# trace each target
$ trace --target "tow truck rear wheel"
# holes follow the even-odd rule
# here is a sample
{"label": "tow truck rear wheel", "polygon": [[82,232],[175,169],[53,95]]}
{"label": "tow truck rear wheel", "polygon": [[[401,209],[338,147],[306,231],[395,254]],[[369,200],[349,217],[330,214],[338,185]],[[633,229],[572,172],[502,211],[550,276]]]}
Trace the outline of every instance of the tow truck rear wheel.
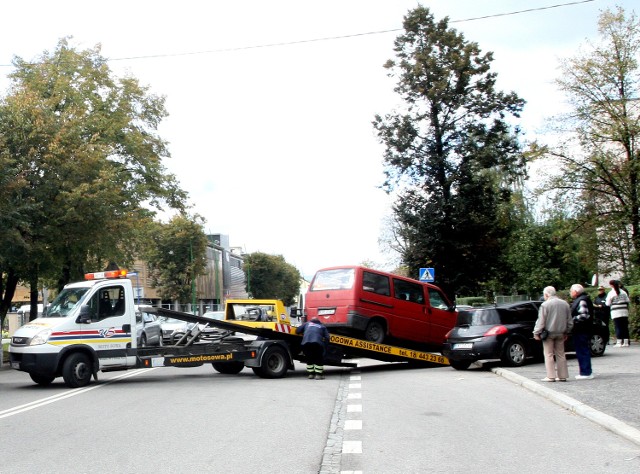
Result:
{"label": "tow truck rear wheel", "polygon": [[257,376],[264,378],[281,378],[286,374],[289,364],[289,357],[287,351],[279,346],[275,345],[268,348],[262,358],[262,362],[260,367],[253,367],[252,369]]}
{"label": "tow truck rear wheel", "polygon": [[71,355],[64,361],[62,372],[64,381],[68,387],[75,388],[85,386],[89,384],[93,372],[92,365],[89,359],[85,354],[80,353],[76,353]]}
{"label": "tow truck rear wheel", "polygon": [[50,376],[45,376],[37,374],[31,373],[29,373],[30,376],[32,380],[33,381],[37,384],[41,386],[47,386],[51,384],[55,378],[56,377]]}
{"label": "tow truck rear wheel", "polygon": [[244,367],[244,363],[236,361],[234,362],[216,362],[212,363],[213,368],[218,372],[222,374],[231,374],[235,375],[242,371]]}

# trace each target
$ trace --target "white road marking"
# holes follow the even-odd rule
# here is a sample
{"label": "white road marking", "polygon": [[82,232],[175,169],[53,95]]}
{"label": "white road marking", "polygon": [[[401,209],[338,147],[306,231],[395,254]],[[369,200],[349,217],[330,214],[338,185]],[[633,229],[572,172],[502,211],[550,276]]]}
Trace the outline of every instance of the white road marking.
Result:
{"label": "white road marking", "polygon": [[343,453],[360,454],[362,453],[362,442],[360,441],[343,441],[343,446],[342,451]]}
{"label": "white road marking", "polygon": [[362,420],[345,420],[344,430],[361,430],[362,428]]}
{"label": "white road marking", "polygon": [[59,401],[94,390],[107,385],[118,380],[143,374],[156,368],[150,368],[148,369],[140,369],[123,374],[115,377],[98,385],[94,385],[87,387],[72,389],[63,393],[30,402],[26,404],[14,407],[6,410],[0,411],[0,419],[6,418],[12,416]]}
{"label": "white road marking", "polygon": [[350,413],[358,412],[362,412],[362,405],[347,405],[347,412],[352,412]]}

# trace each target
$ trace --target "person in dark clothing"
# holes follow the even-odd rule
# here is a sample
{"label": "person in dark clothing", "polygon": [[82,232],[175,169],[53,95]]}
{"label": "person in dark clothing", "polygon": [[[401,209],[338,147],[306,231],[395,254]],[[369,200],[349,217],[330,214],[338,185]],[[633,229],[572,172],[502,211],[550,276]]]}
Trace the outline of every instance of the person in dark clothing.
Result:
{"label": "person in dark clothing", "polygon": [[306,357],[307,361],[307,373],[309,379],[313,379],[320,380],[324,379],[324,355],[330,339],[330,335],[327,329],[318,318],[313,318],[311,321],[307,322],[296,328],[296,333],[303,335],[303,339],[301,345],[302,350]]}
{"label": "person in dark clothing", "polygon": [[[593,301],[594,309],[594,316],[604,322],[609,331],[610,315],[610,307],[606,304],[607,296],[604,286],[599,286],[598,290],[598,294]],[[607,339],[606,343],[609,344],[609,340]]]}
{"label": "person in dark clothing", "polygon": [[594,309],[593,304],[589,296],[584,291],[584,287],[579,284],[573,284],[570,289],[570,293],[573,300],[571,307],[571,313],[574,323],[572,332],[575,350],[579,365],[580,374],[575,376],[576,380],[590,379],[594,378],[591,365],[591,354],[589,345],[589,341],[592,330]]}

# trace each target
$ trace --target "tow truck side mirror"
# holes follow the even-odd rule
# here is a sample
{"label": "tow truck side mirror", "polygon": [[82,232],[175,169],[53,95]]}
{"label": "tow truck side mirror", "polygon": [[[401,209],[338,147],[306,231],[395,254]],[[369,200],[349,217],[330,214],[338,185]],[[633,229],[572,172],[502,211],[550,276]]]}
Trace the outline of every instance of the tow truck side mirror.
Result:
{"label": "tow truck side mirror", "polygon": [[77,323],[82,324],[89,324],[91,321],[91,310],[89,306],[85,305],[83,305],[80,309],[80,313],[76,321]]}

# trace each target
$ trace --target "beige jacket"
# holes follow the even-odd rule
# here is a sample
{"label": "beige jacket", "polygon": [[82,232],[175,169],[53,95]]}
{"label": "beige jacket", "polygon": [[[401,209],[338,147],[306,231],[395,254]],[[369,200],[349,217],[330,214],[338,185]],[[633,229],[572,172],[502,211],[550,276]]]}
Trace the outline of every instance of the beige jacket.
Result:
{"label": "beige jacket", "polygon": [[534,335],[539,335],[543,328],[548,330],[550,336],[558,336],[568,334],[571,330],[573,326],[573,320],[571,316],[571,312],[570,305],[565,301],[555,296],[551,296],[540,306],[538,317],[533,332]]}

